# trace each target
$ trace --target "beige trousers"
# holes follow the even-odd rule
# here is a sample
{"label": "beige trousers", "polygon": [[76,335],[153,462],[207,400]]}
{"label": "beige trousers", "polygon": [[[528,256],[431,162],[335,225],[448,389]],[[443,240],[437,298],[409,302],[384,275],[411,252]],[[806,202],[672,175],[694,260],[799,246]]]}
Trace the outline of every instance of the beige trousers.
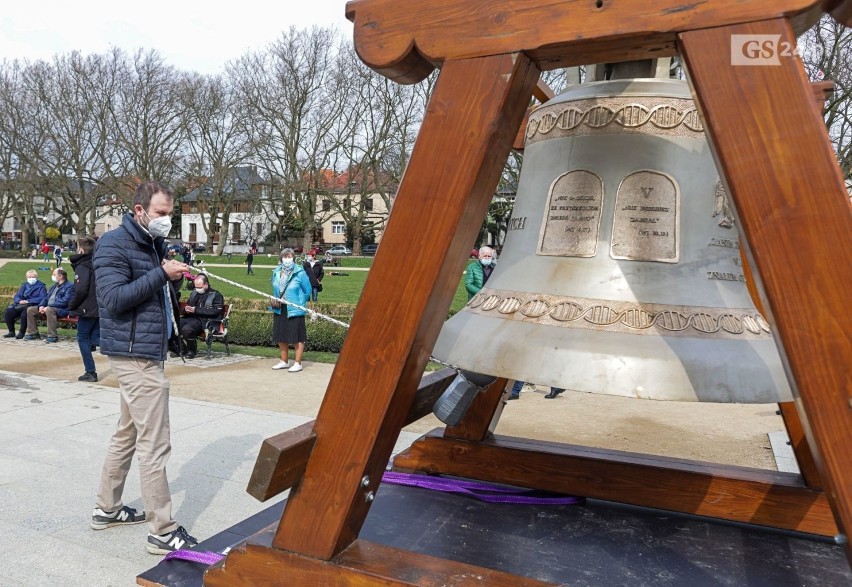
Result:
{"label": "beige trousers", "polygon": [[120,415],[116,430],[112,437],[103,468],[96,505],[105,511],[113,512],[123,507],[122,494],[134,452],[138,455],[142,496],[149,533],[161,535],[172,531],[178,527],[172,516],[172,504],[165,467],[171,453],[169,413],[169,383],[165,377],[162,362],[139,358],[109,356],[111,370],[116,374],[120,388]]}

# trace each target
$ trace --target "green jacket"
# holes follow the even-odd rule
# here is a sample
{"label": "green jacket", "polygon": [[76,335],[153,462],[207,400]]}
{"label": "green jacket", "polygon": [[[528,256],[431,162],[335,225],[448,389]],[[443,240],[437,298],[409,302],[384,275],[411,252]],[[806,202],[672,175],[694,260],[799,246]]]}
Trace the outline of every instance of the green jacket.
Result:
{"label": "green jacket", "polygon": [[483,288],[484,282],[484,275],[482,263],[478,261],[472,261],[467,267],[465,279],[465,285],[468,295],[468,301]]}

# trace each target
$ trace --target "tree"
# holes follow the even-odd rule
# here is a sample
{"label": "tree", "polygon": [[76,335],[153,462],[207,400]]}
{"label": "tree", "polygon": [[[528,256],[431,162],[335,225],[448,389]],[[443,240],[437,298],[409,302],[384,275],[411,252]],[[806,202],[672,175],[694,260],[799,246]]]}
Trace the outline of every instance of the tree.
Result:
{"label": "tree", "polygon": [[201,221],[207,235],[207,249],[213,251],[213,237],[224,227],[224,233],[218,240],[217,255],[221,255],[229,238],[230,215],[234,206],[244,204],[251,208],[261,195],[252,190],[258,179],[253,170],[241,167],[250,155],[245,110],[238,101],[236,93],[227,78],[193,75],[185,77],[181,94],[184,132],[186,137],[187,161],[192,175],[205,178],[198,199]]}
{"label": "tree", "polygon": [[808,76],[812,81],[829,80],[834,82],[835,92],[827,101],[824,116],[830,139],[833,145],[848,191],[852,196],[852,67],[852,29],[846,28],[835,21],[828,15],[824,15],[817,23],[800,37],[799,42],[802,58]]}
{"label": "tree", "polygon": [[246,55],[228,68],[228,72],[234,79],[249,113],[252,144],[258,166],[265,174],[270,186],[269,219],[274,224],[284,217],[298,219],[303,227],[304,246],[310,246],[317,228],[330,214],[318,207],[318,199],[327,190],[328,172],[337,168],[340,144],[354,115],[347,98],[349,92],[346,63],[341,57],[341,43],[339,35],[333,28],[317,28],[298,30],[292,27],[263,53]]}

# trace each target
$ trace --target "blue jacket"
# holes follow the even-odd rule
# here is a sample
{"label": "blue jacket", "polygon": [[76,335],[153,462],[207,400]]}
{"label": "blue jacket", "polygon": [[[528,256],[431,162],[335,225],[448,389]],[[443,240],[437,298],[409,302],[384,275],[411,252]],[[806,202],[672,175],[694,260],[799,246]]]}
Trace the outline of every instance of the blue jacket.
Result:
{"label": "blue jacket", "polygon": [[34,285],[30,285],[25,281],[14,296],[13,301],[13,305],[18,305],[21,300],[27,300],[28,305],[43,306],[47,300],[47,289],[44,283],[38,280]]}
{"label": "blue jacket", "polygon": [[[74,286],[73,282],[67,280],[61,284],[56,283],[48,291],[43,305],[66,310],[69,310],[69,304],[74,295]],[[49,299],[56,291],[56,297],[52,303],[49,303]]]}
{"label": "blue jacket", "polygon": [[[304,307],[309,300],[312,290],[310,279],[302,266],[295,264],[293,272],[286,284],[284,292],[284,299]],[[273,271],[272,278],[272,286],[274,298],[281,298],[281,292],[279,286],[279,278],[283,270],[283,266],[279,264]],[[305,311],[288,305],[286,309],[286,313],[287,317],[295,317],[305,315]],[[281,314],[282,308],[272,308],[272,311],[277,314]]]}
{"label": "blue jacket", "polygon": [[104,234],[96,243],[93,264],[97,283],[96,294],[100,319],[101,341],[101,353],[112,356],[129,356],[159,361],[165,360],[171,321],[167,320],[166,303],[170,303],[173,317],[178,315],[176,294],[160,263],[167,253],[163,237],[154,238],[137,223],[132,213],[126,213],[120,226]]}

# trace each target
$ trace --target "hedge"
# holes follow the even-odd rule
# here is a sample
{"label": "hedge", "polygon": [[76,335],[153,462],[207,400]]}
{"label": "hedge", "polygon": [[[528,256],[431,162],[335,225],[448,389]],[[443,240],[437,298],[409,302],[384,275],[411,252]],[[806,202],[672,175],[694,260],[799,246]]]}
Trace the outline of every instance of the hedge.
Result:
{"label": "hedge", "polygon": [[[271,337],[272,331],[272,313],[267,308],[268,304],[267,300],[234,298],[229,323],[229,339],[235,344],[249,346],[273,346]],[[311,320],[309,315],[306,319],[307,341],[305,350],[339,353],[346,335],[347,328],[321,319]],[[315,311],[346,323],[350,323],[355,309],[355,304],[330,304],[316,303],[310,306]]]}

